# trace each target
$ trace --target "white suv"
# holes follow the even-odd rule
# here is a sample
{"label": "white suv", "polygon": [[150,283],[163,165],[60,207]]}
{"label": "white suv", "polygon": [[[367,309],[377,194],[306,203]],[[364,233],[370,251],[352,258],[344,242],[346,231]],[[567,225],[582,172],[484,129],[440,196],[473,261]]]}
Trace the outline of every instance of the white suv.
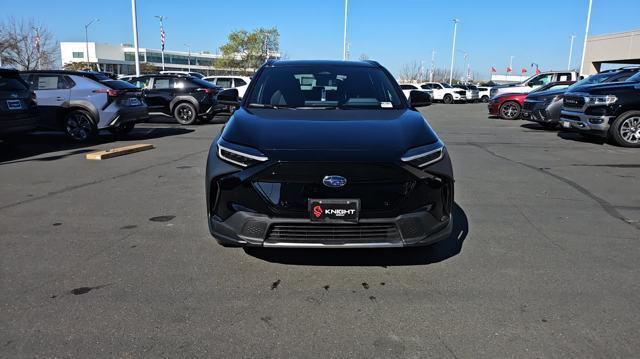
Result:
{"label": "white suv", "polygon": [[493,87],[490,91],[490,97],[493,98],[500,95],[508,93],[528,93],[540,87],[553,82],[577,81],[579,76],[577,72],[573,71],[548,71],[531,77],[520,83],[507,85],[501,85]]}
{"label": "white suv", "polygon": [[454,87],[446,83],[428,82],[420,86],[423,89],[432,90],[433,100],[436,101],[441,101],[448,104],[452,103],[456,101],[467,101],[467,93],[465,89]]}
{"label": "white suv", "polygon": [[402,89],[403,93],[407,99],[409,99],[411,91],[420,91],[425,92],[429,94],[431,99],[433,99],[433,91],[430,89],[423,89],[418,86],[420,85],[412,84],[399,84],[400,88]]}
{"label": "white suv", "polygon": [[223,89],[234,88],[238,89],[238,94],[240,98],[243,98],[249,84],[251,80],[250,77],[240,76],[209,76],[204,78],[204,80],[208,81]]}
{"label": "white suv", "polygon": [[22,72],[21,76],[36,94],[40,111],[40,126],[55,130],[63,130],[72,140],[80,142],[90,140],[97,134],[99,130],[106,129],[115,134],[123,134],[131,131],[137,122],[142,122],[149,118],[147,105],[143,102],[141,89],[127,82],[119,80],[114,80],[101,73],[95,72],[43,70]]}

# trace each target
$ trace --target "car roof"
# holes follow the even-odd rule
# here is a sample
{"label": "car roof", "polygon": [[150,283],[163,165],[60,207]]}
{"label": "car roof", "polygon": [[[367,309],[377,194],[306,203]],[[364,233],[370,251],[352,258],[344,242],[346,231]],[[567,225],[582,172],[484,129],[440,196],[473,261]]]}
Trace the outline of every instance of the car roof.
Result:
{"label": "car roof", "polygon": [[299,66],[343,66],[366,67],[381,67],[377,62],[369,60],[365,61],[352,61],[330,60],[270,60],[264,65],[271,67]]}
{"label": "car roof", "polygon": [[0,68],[0,75],[9,76],[15,76],[19,75],[19,71],[15,69],[4,68]]}

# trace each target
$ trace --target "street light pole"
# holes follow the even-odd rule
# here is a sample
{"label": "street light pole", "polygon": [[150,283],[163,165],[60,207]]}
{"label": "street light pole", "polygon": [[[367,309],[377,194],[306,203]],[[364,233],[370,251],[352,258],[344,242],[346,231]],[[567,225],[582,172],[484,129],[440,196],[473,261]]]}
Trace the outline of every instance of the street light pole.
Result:
{"label": "street light pole", "polygon": [[508,67],[509,71],[508,73],[509,75],[513,72],[513,68],[512,65],[514,56],[512,56],[514,55],[510,56],[509,69]]}
{"label": "street light pole", "polygon": [[188,47],[188,70],[190,73],[191,69],[191,65],[190,61],[191,57],[191,46],[189,44],[185,44],[186,47]]}
{"label": "street light pole", "polygon": [[88,28],[92,23],[97,22],[100,20],[97,18],[95,19],[92,20],[92,21],[85,25],[85,34],[86,54],[86,59],[87,65],[90,69],[89,51],[88,38]]}
{"label": "street light pole", "polygon": [[436,52],[434,48],[432,51],[431,63],[430,78],[429,82],[433,82],[433,80],[435,69],[435,56]]}
{"label": "street light pole", "polygon": [[580,70],[579,75],[583,75],[584,67],[584,63],[586,51],[588,35],[590,23],[592,7],[592,0],[589,0],[589,4],[588,11],[586,26],[585,34],[584,38],[582,56]]}
{"label": "street light pole", "polygon": [[344,25],[343,46],[343,60],[346,61],[347,59],[347,29],[348,9],[348,0],[345,0],[344,15]]}
{"label": "street light pole", "polygon": [[571,35],[570,49],[569,53],[568,64],[567,70],[570,70],[571,68],[571,62],[572,58],[573,48],[574,41],[576,36],[575,35]]}
{"label": "street light pole", "polygon": [[133,34],[134,38],[135,56],[135,62],[136,76],[140,76],[140,70],[139,51],[138,42],[137,21],[136,4],[136,0],[132,0],[131,2],[132,8],[132,16]]}
{"label": "street light pole", "polygon": [[154,16],[159,19],[160,23],[161,35],[161,50],[162,68],[163,72],[165,69],[164,49],[164,38],[165,34],[164,33],[163,20],[167,18],[163,16]]}
{"label": "street light pole", "polygon": [[453,42],[451,60],[450,75],[449,82],[450,86],[452,84],[453,70],[455,53],[455,49],[457,30],[457,25],[459,22],[459,20],[454,18],[452,21],[453,21],[454,25]]}

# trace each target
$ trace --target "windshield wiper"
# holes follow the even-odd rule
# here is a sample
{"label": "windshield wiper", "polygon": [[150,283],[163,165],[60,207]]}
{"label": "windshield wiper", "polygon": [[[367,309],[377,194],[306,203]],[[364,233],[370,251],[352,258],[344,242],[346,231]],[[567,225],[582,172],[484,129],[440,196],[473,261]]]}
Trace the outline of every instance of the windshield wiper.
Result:
{"label": "windshield wiper", "polygon": [[293,108],[292,107],[285,105],[277,105],[267,104],[255,103],[251,103],[247,106],[250,107],[270,109]]}

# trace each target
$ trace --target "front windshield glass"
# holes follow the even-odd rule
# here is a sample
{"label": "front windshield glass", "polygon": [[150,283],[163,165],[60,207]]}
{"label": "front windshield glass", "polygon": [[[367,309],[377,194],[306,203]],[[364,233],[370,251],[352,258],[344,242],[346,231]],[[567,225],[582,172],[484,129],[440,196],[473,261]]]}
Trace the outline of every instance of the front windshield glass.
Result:
{"label": "front windshield glass", "polygon": [[605,73],[603,74],[597,74],[589,76],[577,82],[571,86],[570,85],[569,90],[585,85],[596,84],[600,83],[604,81],[608,78],[612,76],[612,74],[610,73]]}
{"label": "front windshield glass", "polygon": [[313,109],[324,108],[371,108],[382,109],[403,108],[404,104],[401,100],[402,94],[398,92],[387,74],[381,68],[353,66],[308,65],[292,66],[286,66],[266,67],[261,73],[248,97],[248,107]]}
{"label": "front windshield glass", "polygon": [[627,79],[626,81],[629,82],[640,82],[640,71],[633,76]]}

